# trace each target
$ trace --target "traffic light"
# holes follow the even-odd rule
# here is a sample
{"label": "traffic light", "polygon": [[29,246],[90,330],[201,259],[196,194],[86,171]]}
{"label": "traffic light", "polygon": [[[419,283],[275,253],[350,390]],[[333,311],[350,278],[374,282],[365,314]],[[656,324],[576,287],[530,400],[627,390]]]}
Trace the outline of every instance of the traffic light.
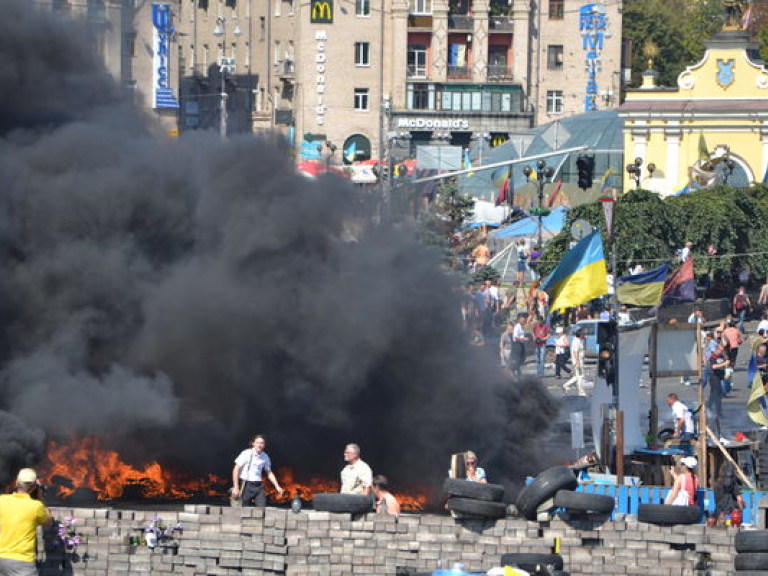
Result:
{"label": "traffic light", "polygon": [[398,165],[394,167],[394,173],[397,178],[402,178],[408,175],[408,168],[406,165],[402,164],[398,164]]}
{"label": "traffic light", "polygon": [[594,156],[586,155],[580,155],[577,159],[576,163],[578,172],[578,187],[585,191],[593,186],[594,171],[594,162],[595,164]]}
{"label": "traffic light", "polygon": [[617,370],[618,340],[619,336],[617,323],[614,319],[597,323],[598,370],[598,375],[603,378],[609,386],[613,387],[615,393],[618,379]]}

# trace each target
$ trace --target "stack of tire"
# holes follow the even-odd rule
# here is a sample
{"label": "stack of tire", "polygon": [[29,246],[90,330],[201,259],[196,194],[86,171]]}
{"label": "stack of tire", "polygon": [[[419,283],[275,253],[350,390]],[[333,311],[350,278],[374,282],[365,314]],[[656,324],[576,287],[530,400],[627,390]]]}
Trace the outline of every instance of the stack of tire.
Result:
{"label": "stack of tire", "polygon": [[506,517],[506,506],[502,501],[504,494],[503,486],[495,484],[487,484],[469,481],[465,479],[446,478],[443,487],[444,494],[447,498],[446,508],[460,517],[469,518],[486,519],[490,518],[495,519]]}
{"label": "stack of tire", "polygon": [[528,553],[508,553],[501,556],[501,565],[505,567],[512,567],[527,571],[532,575],[543,576],[569,576],[568,572],[563,571],[564,562],[562,556],[558,554]]}
{"label": "stack of tire", "polygon": [[737,533],[735,537],[735,546],[737,553],[735,557],[734,565],[737,576],[757,576],[759,575],[768,576],[768,531],[764,530],[745,530]]}
{"label": "stack of tire", "polygon": [[322,511],[336,513],[365,514],[373,511],[374,499],[370,496],[352,494],[330,493],[316,493],[312,501],[313,509],[317,511]]}
{"label": "stack of tire", "polygon": [[700,523],[702,516],[702,510],[697,506],[677,506],[662,504],[640,504],[638,507],[638,521],[641,522],[664,526],[687,524],[696,524]]}
{"label": "stack of tire", "polygon": [[516,505],[519,513],[528,520],[536,520],[540,512],[546,511],[556,508],[564,509],[571,515],[583,516],[588,515],[604,515],[611,514],[614,508],[614,499],[610,496],[606,495],[578,492],[573,491],[578,487],[578,481],[572,469],[567,467],[554,467],[546,470],[540,474],[529,484],[522,489],[517,498]]}

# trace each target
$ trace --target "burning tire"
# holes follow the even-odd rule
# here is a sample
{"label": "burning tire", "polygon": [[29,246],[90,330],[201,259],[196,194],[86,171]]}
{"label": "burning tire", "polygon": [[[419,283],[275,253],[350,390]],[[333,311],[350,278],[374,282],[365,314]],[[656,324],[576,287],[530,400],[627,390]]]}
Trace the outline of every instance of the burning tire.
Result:
{"label": "burning tire", "polygon": [[607,495],[576,492],[565,490],[559,490],[554,497],[554,505],[558,508],[564,508],[571,512],[586,514],[611,514],[614,508],[615,502],[613,498]]}
{"label": "burning tire", "polygon": [[764,552],[768,551],[768,531],[764,530],[750,530],[737,533],[735,537],[735,550],[740,553],[745,552]]}
{"label": "burning tire", "polygon": [[450,497],[447,502],[447,509],[454,512],[459,512],[487,518],[503,518],[506,514],[506,507],[503,503],[457,497]]}
{"label": "burning tire", "polygon": [[750,552],[748,553],[740,553],[735,556],[734,566],[737,571],[759,571],[762,573],[768,574],[768,552]]}
{"label": "burning tire", "polygon": [[538,571],[538,567],[543,566],[550,568],[550,573],[554,570],[562,570],[564,565],[563,559],[560,554],[526,553],[508,553],[501,556],[501,566],[511,566],[535,573]]}
{"label": "burning tire", "polygon": [[572,469],[565,467],[554,467],[546,470],[540,474],[529,484],[522,489],[518,496],[516,505],[520,514],[529,520],[535,520],[539,506],[551,498],[560,490],[573,490],[579,485]]}
{"label": "burning tire", "polygon": [[702,511],[696,506],[678,506],[659,504],[640,504],[638,508],[638,521],[658,525],[697,524],[701,519]]}
{"label": "burning tire", "polygon": [[373,499],[369,496],[351,494],[329,493],[317,493],[312,500],[314,510],[337,513],[342,513],[361,514],[373,511]]}
{"label": "burning tire", "polygon": [[443,489],[444,493],[450,496],[455,496],[486,501],[499,502],[503,499],[504,490],[503,486],[494,484],[487,484],[454,478],[446,478],[444,482]]}

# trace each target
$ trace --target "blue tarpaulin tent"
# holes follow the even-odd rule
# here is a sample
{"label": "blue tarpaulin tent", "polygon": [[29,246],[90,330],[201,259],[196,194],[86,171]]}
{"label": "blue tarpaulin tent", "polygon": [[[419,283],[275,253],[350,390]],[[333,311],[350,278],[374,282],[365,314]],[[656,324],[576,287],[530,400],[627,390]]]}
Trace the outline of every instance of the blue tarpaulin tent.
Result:
{"label": "blue tarpaulin tent", "polygon": [[[538,217],[530,217],[517,221],[510,225],[492,232],[490,235],[493,239],[497,239],[520,237],[531,237],[538,234]],[[550,214],[542,218],[542,224],[543,232],[547,237],[558,233],[563,229],[568,208],[564,206],[558,206],[553,209]]]}

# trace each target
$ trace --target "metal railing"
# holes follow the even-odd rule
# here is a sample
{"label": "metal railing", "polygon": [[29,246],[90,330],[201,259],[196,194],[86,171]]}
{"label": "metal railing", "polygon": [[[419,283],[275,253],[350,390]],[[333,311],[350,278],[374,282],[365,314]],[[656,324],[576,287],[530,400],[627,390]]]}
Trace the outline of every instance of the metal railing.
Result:
{"label": "metal railing", "polygon": [[501,65],[488,65],[487,70],[487,78],[490,82],[494,80],[499,81],[512,80],[513,74],[511,66],[505,64]]}
{"label": "metal railing", "polygon": [[471,32],[473,31],[473,19],[471,16],[458,14],[448,14],[448,30],[459,30]]}
{"label": "metal railing", "polygon": [[472,74],[471,71],[471,67],[467,66],[450,66],[449,64],[447,71],[447,79],[471,79]]}
{"label": "metal railing", "polygon": [[489,19],[489,29],[493,31],[493,30],[502,31],[512,31],[514,28],[513,21],[511,18],[504,16],[491,16]]}
{"label": "metal railing", "polygon": [[407,78],[418,78],[427,79],[427,69],[426,65],[407,65]]}

